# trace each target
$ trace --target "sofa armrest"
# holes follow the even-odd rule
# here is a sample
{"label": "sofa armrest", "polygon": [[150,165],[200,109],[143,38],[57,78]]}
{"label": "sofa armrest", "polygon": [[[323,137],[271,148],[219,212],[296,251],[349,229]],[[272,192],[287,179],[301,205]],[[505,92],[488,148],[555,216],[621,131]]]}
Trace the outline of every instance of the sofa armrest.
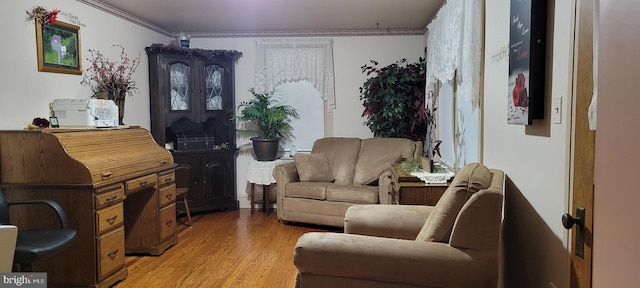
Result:
{"label": "sofa armrest", "polygon": [[278,183],[282,182],[283,183],[295,182],[299,182],[299,177],[295,163],[296,162],[288,162],[279,165],[275,167],[272,174],[276,181]]}
{"label": "sofa armrest", "polygon": [[496,287],[498,273],[497,254],[479,251],[457,249],[445,243],[427,242],[358,235],[323,232],[309,232],[300,237],[295,247],[294,254],[294,263],[302,275],[311,274],[323,276],[351,278],[390,283],[398,283],[430,287]]}
{"label": "sofa armrest", "polygon": [[378,178],[378,190],[379,204],[396,204],[394,200],[394,195],[393,197],[394,190],[392,177],[392,173],[390,169],[386,169]]}
{"label": "sofa armrest", "polygon": [[432,206],[410,205],[353,205],[348,208],[345,215],[344,226],[345,233],[385,237],[414,240],[420,231],[434,207]]}
{"label": "sofa armrest", "polygon": [[277,166],[273,169],[272,175],[276,181],[277,191],[277,204],[278,218],[280,219],[281,214],[280,209],[285,193],[286,184],[293,182],[300,182],[299,177],[295,163],[296,162],[287,162],[289,163],[284,163]]}

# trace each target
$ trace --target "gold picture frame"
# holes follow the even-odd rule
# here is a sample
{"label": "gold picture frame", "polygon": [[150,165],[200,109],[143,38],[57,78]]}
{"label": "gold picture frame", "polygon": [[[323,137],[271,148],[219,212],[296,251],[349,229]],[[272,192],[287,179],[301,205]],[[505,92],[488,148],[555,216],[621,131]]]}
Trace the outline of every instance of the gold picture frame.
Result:
{"label": "gold picture frame", "polygon": [[38,67],[38,71],[82,75],[80,36],[79,26],[74,25],[58,21],[54,23],[44,26],[36,21],[36,38]]}

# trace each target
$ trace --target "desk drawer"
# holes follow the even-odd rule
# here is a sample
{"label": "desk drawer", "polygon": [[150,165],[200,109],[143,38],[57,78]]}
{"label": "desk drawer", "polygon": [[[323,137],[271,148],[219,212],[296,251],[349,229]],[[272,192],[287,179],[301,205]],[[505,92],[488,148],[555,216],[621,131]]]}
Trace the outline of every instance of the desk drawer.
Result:
{"label": "desk drawer", "polygon": [[98,253],[99,257],[98,262],[98,280],[100,281],[111,274],[113,272],[123,266],[125,261],[125,233],[124,228],[122,225],[121,227],[98,238]]}
{"label": "desk drawer", "polygon": [[175,203],[174,203],[160,209],[160,218],[161,239],[163,240],[167,238],[176,233],[176,212]]}
{"label": "desk drawer", "polygon": [[176,190],[175,185],[171,185],[169,186],[165,186],[161,188],[160,189],[160,205],[161,207],[173,202],[175,202],[176,196]]}
{"label": "desk drawer", "polygon": [[123,222],[124,217],[123,216],[123,206],[122,202],[120,203],[108,208],[102,209],[96,212],[96,223],[97,235],[112,228],[121,225]]}
{"label": "desk drawer", "polygon": [[168,173],[170,174],[159,175],[158,178],[158,182],[160,186],[165,185],[171,184],[175,182],[175,173]]}
{"label": "desk drawer", "polygon": [[95,196],[95,203],[96,209],[100,209],[104,207],[106,207],[115,203],[120,202],[124,200],[124,190],[122,185],[120,185],[117,189],[96,195]]}
{"label": "desk drawer", "polygon": [[127,181],[125,185],[127,194],[155,186],[158,178],[156,174],[151,174],[149,175],[143,176],[138,178]]}

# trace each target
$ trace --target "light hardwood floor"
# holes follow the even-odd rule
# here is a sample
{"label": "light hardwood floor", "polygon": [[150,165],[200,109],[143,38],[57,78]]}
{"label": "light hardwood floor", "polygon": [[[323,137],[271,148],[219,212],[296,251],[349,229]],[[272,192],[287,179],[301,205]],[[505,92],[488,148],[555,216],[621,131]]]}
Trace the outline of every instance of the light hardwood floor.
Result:
{"label": "light hardwood floor", "polygon": [[[341,231],[326,227],[285,225],[278,222],[275,211],[268,215],[260,211],[250,214],[250,209],[240,209],[239,211],[219,212],[192,216],[193,226],[178,225],[179,231],[179,243],[159,256],[127,256],[125,260],[128,271],[128,277],[114,286],[115,288],[142,287],[289,287],[294,287],[296,269],[293,263],[293,249],[299,236],[310,231]],[[186,223],[186,217],[178,220]]]}

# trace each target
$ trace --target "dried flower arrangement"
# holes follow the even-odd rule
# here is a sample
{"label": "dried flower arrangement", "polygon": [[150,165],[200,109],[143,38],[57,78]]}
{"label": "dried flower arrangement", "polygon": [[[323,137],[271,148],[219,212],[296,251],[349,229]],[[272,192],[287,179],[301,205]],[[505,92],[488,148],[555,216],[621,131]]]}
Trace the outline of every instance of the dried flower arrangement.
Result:
{"label": "dried flower arrangement", "polygon": [[27,16],[26,21],[35,21],[39,23],[44,26],[46,26],[55,23],[58,14],[61,10],[56,9],[49,11],[45,8],[40,6],[35,6],[31,11],[27,10],[26,12]]}
{"label": "dried flower arrangement", "polygon": [[91,64],[88,68],[84,70],[83,77],[81,84],[86,86],[90,86],[95,96],[101,93],[106,93],[108,99],[115,100],[123,100],[126,95],[131,95],[139,89],[135,86],[135,82],[131,79],[140,62],[140,55],[132,59],[126,54],[123,46],[117,44],[112,46],[121,48],[120,63],[108,59],[98,50],[88,49],[90,55],[86,58]]}

